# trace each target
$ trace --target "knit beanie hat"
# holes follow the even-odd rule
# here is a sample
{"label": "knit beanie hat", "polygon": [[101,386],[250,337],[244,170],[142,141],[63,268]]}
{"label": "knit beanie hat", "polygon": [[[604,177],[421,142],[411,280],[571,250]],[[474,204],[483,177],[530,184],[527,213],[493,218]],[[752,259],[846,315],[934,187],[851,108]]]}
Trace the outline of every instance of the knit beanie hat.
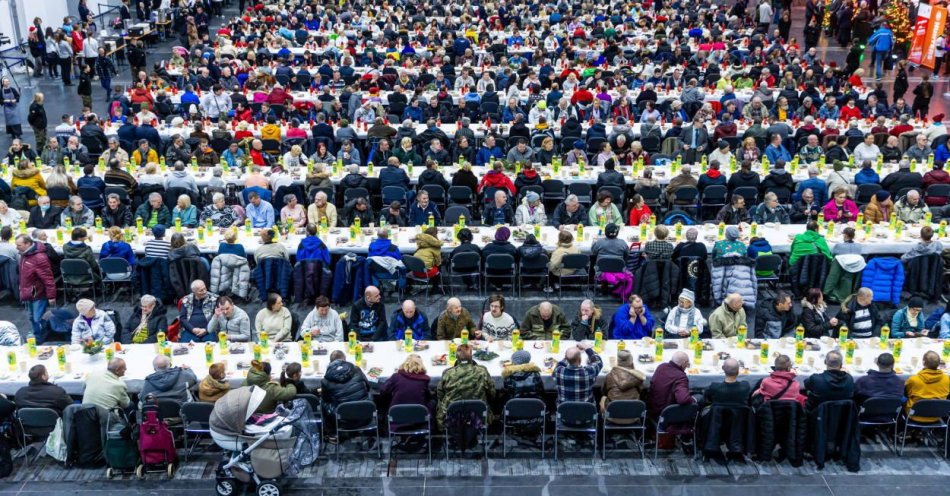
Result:
{"label": "knit beanie hat", "polygon": [[519,350],[512,354],[511,361],[513,365],[521,365],[529,363],[531,359],[531,356],[529,352],[525,350]]}

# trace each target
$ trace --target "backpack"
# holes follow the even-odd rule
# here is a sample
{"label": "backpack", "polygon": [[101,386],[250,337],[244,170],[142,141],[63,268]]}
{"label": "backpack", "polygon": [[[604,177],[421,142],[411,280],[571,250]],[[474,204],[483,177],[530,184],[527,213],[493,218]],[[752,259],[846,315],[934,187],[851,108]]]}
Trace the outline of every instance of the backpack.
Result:
{"label": "backpack", "polygon": [[11,201],[9,207],[15,210],[29,210],[29,200],[28,195],[24,191],[17,187],[13,192]]}
{"label": "backpack", "polygon": [[479,434],[483,426],[483,419],[474,411],[469,410],[467,411],[456,411],[446,416],[445,421],[446,430],[449,434],[449,440],[454,442],[455,446],[464,453],[468,450],[473,448],[477,445],[479,438]]}

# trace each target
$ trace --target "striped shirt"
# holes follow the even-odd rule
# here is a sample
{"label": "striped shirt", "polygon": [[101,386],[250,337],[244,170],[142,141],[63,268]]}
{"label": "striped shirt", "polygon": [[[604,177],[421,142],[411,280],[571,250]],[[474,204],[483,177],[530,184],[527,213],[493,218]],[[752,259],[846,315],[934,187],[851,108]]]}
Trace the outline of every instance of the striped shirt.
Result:
{"label": "striped shirt", "polygon": [[144,248],[146,257],[150,257],[163,258],[167,259],[171,250],[169,241],[164,239],[152,239],[154,240],[147,241]]}

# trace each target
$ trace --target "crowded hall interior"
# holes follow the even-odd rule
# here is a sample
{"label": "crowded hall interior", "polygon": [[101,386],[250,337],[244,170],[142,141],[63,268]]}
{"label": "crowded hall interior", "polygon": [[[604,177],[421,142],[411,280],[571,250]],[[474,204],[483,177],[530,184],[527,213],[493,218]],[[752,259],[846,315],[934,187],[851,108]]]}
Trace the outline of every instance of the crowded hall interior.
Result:
{"label": "crowded hall interior", "polygon": [[950,417],[950,173],[947,2],[940,0],[441,0],[433,2],[345,0],[18,0],[0,3],[0,88],[5,135],[0,136],[0,355],[0,488],[72,495],[80,482],[107,492],[196,491],[201,494],[496,494],[582,491],[717,494],[737,491],[890,494],[909,483],[921,491],[945,491]]}

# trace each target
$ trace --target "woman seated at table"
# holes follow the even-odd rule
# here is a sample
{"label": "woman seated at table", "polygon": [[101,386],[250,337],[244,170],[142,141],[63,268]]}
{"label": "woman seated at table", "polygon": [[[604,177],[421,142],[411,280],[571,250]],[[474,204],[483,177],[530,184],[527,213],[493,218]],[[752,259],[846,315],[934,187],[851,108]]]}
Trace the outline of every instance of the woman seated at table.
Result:
{"label": "woman seated at table", "polygon": [[293,145],[288,152],[283,155],[284,168],[297,167],[302,167],[306,166],[308,158],[303,152],[300,145]]}
{"label": "woman seated at table", "polygon": [[[164,186],[164,176],[158,173],[158,164],[151,162],[146,164],[144,173],[138,177],[138,186],[155,185]],[[106,179],[107,184],[111,184],[108,177]],[[114,171],[110,170],[107,174],[111,173]],[[120,169],[119,172],[125,172]]]}
{"label": "woman seated at table", "polygon": [[692,328],[697,328],[699,332],[700,336],[704,336],[704,330],[706,322],[700,310],[694,304],[695,296],[692,290],[683,288],[678,298],[678,305],[671,311],[667,315],[664,327],[666,336],[676,338],[681,338],[689,336]]}
{"label": "woman seated at table", "polygon": [[[67,173],[64,165],[56,165],[46,178],[46,188],[60,187],[68,189],[71,195],[76,194],[77,188],[71,176]],[[66,206],[64,205],[58,205],[56,206]]]}
{"label": "woman seated at table", "polygon": [[170,250],[168,256],[169,263],[177,260],[189,258],[199,259],[205,267],[210,271],[210,262],[201,256],[200,249],[193,243],[188,242],[182,233],[174,233],[170,239]]}
{"label": "woman seated at table", "polygon": [[335,156],[329,151],[325,142],[319,142],[317,145],[317,150],[314,154],[309,157],[312,162],[323,164],[331,164],[336,161]]}
{"label": "woman seated at table", "polygon": [[100,249],[99,258],[101,260],[105,258],[121,258],[127,261],[134,270],[136,262],[136,257],[134,251],[128,243],[123,240],[123,233],[120,227],[112,226],[106,232],[110,240],[105,242]]}
{"label": "woman seated at table", "polygon": [[280,221],[284,226],[288,221],[292,221],[295,229],[304,228],[307,224],[307,214],[305,209],[298,202],[295,194],[290,193],[285,195],[284,198],[285,205],[280,212]]}
{"label": "woman seated at table", "polygon": [[714,245],[712,254],[714,259],[729,256],[744,256],[747,252],[747,248],[745,244],[739,240],[739,234],[738,226],[726,226],[724,235],[725,239],[717,241]]}
{"label": "woman seated at table", "polygon": [[761,152],[756,145],[755,139],[751,136],[744,139],[740,148],[736,152],[736,157],[738,162],[741,162],[745,160],[750,160],[757,163],[761,158]]}
{"label": "woman seated at table", "polygon": [[542,164],[542,166],[550,166],[551,163],[554,157],[559,155],[554,148],[554,140],[550,137],[546,137],[542,140],[540,148],[535,155],[538,162]]}
{"label": "woman seated at table", "polygon": [[561,277],[575,274],[576,269],[563,269],[563,258],[569,254],[579,254],[580,250],[574,243],[574,238],[573,234],[567,231],[560,231],[558,237],[558,242],[557,246],[551,255],[549,263],[549,270],[552,277],[558,282]]}
{"label": "woman seated at table", "polygon": [[415,150],[412,143],[412,138],[404,137],[400,143],[400,147],[393,152],[393,156],[397,157],[402,165],[407,165],[411,164],[416,167],[420,167],[422,164],[422,157]]}
{"label": "woman seated at table", "polygon": [[267,332],[269,340],[275,342],[288,341],[292,341],[292,315],[288,308],[284,306],[281,295],[274,293],[269,293],[265,303],[265,308],[260,309],[255,318],[255,334],[259,337],[262,332]]}
{"label": "woman seated at table", "polygon": [[186,194],[183,194],[178,197],[177,202],[172,214],[172,221],[175,222],[179,219],[183,227],[192,228],[196,227],[198,223],[198,215],[197,208],[191,204],[191,200],[190,196]]}
{"label": "woman seated at table", "polygon": [[827,202],[823,209],[824,216],[827,221],[841,223],[845,223],[855,220],[858,214],[858,210],[855,202],[848,197],[847,189],[840,187],[834,190],[832,199]]}
{"label": "woman seated at table", "polygon": [[409,354],[396,373],[389,378],[380,389],[380,396],[389,406],[406,405],[423,405],[429,410],[430,414],[434,413],[435,399],[430,386],[430,377],[427,375],[423,360],[416,354]]}
{"label": "woman seated at table", "polygon": [[281,243],[276,241],[274,233],[272,229],[263,229],[260,234],[261,240],[261,245],[256,249],[255,256],[255,262],[259,263],[266,258],[280,258],[289,259],[286,247]]}
{"label": "woman seated at table", "polygon": [[800,318],[800,324],[804,327],[805,333],[805,337],[812,338],[820,338],[824,336],[831,336],[839,323],[837,318],[829,318],[826,313],[828,308],[820,288],[812,288],[807,291],[806,297],[802,301],[802,312]]}
{"label": "woman seated at table", "polygon": [[246,251],[243,244],[237,243],[238,237],[238,232],[236,228],[232,227],[227,229],[226,229],[223,235],[223,240],[219,245],[217,255],[231,254],[246,258]]}
{"label": "woman seated at table", "polygon": [[597,226],[601,224],[601,216],[603,216],[604,225],[612,223],[619,225],[623,225],[622,217],[618,208],[613,202],[613,195],[608,191],[598,191],[596,202],[589,211],[589,220],[591,225]]}
{"label": "woman seated at table", "polygon": [[631,207],[629,211],[629,225],[633,226],[637,226],[645,222],[649,222],[649,218],[653,213],[649,206],[645,204],[645,201],[642,196],[636,194],[631,196],[630,201]]}

